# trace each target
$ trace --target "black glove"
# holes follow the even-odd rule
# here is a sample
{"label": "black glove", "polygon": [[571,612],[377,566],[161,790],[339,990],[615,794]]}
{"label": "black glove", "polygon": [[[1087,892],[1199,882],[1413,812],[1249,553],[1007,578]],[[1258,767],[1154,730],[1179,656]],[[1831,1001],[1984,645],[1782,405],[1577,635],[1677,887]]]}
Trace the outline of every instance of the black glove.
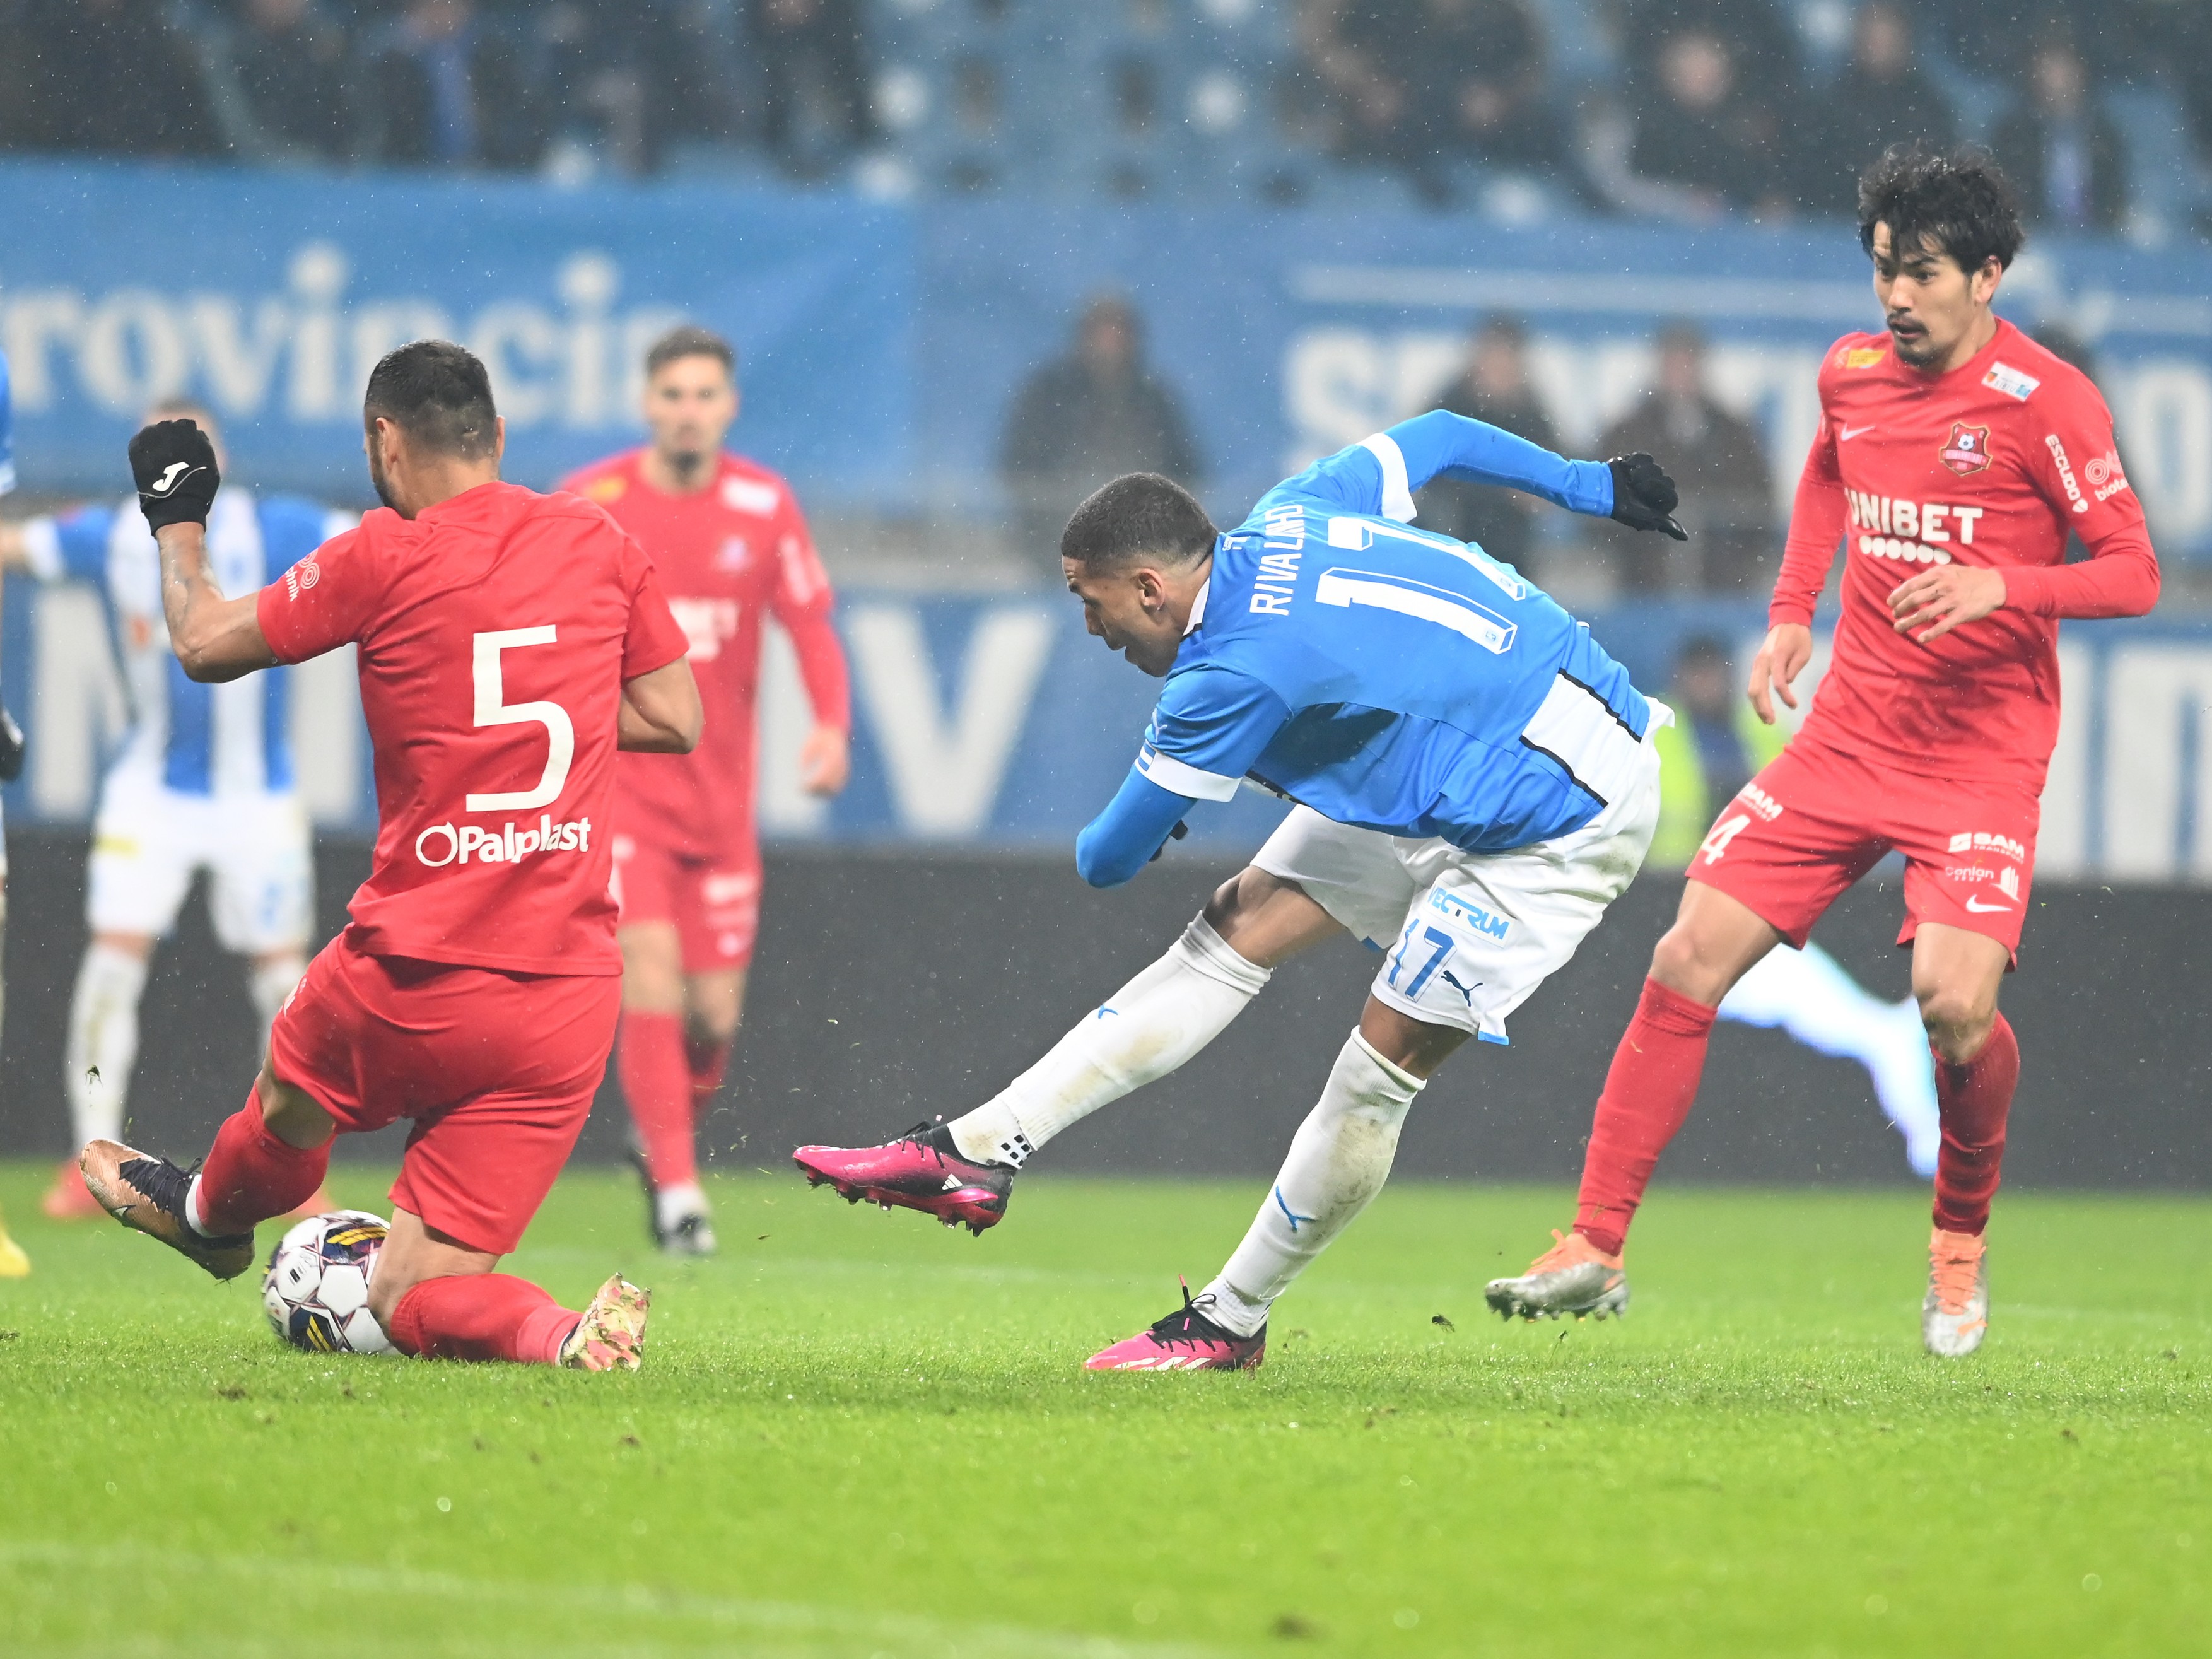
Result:
{"label": "black glove", "polygon": [[10,782],[19,777],[22,770],[25,757],[26,740],[19,726],[3,708],[0,708],[0,782]]}
{"label": "black glove", "polygon": [[[1185,838],[1188,833],[1187,823],[1179,820],[1170,831],[1167,840],[1172,841]],[[1148,862],[1157,861],[1165,848],[1167,843],[1164,840],[1161,846],[1152,856]]]}
{"label": "black glove", "polygon": [[1610,516],[1615,520],[1638,531],[1660,530],[1679,542],[1689,539],[1686,529],[1671,516],[1680,500],[1674,483],[1650,454],[1640,452],[1607,461],[1613,482],[1614,504]]}
{"label": "black glove", "polygon": [[149,527],[155,530],[177,523],[205,523],[221,479],[216,456],[210,441],[191,419],[173,419],[156,422],[140,430],[130,442],[129,454],[142,508]]}

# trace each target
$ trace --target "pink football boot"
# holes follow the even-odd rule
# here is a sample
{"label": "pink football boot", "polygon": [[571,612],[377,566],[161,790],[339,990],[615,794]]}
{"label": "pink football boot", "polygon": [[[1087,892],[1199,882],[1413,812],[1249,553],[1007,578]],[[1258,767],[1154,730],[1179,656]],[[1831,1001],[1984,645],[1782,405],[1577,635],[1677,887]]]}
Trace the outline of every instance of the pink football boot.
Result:
{"label": "pink football boot", "polygon": [[1090,1370],[1253,1370],[1263,1362],[1266,1346],[1266,1327],[1248,1337],[1237,1336],[1214,1323],[1208,1315],[1212,1298],[1205,1296],[1194,1301],[1182,1280],[1183,1306],[1141,1333],[1091,1356],[1085,1364]]}
{"label": "pink football boot", "polygon": [[866,1199],[888,1209],[895,1206],[915,1209],[937,1217],[948,1227],[964,1224],[977,1236],[1003,1218],[1016,1170],[1009,1165],[973,1162],[959,1153],[946,1127],[922,1122],[890,1143],[856,1150],[811,1145],[796,1150],[793,1158],[812,1186],[826,1182],[851,1203]]}

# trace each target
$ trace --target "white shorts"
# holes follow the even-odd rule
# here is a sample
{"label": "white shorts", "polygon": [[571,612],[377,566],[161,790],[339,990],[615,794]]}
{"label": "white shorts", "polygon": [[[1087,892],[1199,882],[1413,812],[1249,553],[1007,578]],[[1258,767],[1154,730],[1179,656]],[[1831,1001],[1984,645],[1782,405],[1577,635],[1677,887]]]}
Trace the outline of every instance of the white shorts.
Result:
{"label": "white shorts", "polygon": [[289,793],[226,799],[180,793],[133,777],[117,775],[103,789],[88,869],[87,915],[92,931],[160,936],[171,931],[197,872],[204,867],[211,875],[210,912],[215,933],[225,949],[258,955],[306,947],[313,915],[313,873],[309,827],[298,798]]}
{"label": "white shorts", "polygon": [[[1564,965],[1639,869],[1659,819],[1659,758],[1648,733],[1621,769],[1622,787],[1591,823],[1565,836],[1498,854],[1469,854],[1440,839],[1413,839],[1338,823],[1297,805],[1254,857],[1255,866],[1296,884],[1355,936],[1385,953],[1371,991],[1380,1001],[1422,1023],[1458,1027],[1492,1043],[1507,1043],[1504,1021],[1546,979]],[[1672,718],[1662,705],[1653,703],[1652,731]]]}

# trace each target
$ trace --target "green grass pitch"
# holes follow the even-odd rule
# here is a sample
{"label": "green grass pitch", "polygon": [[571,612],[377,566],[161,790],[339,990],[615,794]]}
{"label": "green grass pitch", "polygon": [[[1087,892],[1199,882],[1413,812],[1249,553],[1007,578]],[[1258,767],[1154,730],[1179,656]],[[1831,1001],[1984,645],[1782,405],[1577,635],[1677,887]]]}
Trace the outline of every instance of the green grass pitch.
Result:
{"label": "green grass pitch", "polygon": [[[1259,1187],[1029,1179],[1002,1228],[981,1241],[759,1175],[720,1182],[721,1260],[665,1265],[639,1246],[639,1202],[626,1180],[590,1172],[564,1181],[514,1263],[574,1302],[618,1266],[657,1291],[648,1365],[636,1377],[301,1355],[278,1346],[260,1321],[257,1277],[218,1288],[147,1241],[103,1224],[58,1229],[35,1216],[38,1170],[0,1165],[0,1197],[38,1272],[0,1288],[0,1653],[54,1654],[1099,1655],[2155,1655],[2212,1649],[2212,1204],[2007,1194],[1992,1235],[1993,1335],[1978,1358],[1942,1364],[1917,1352],[1926,1203],[1915,1193],[1775,1195],[1661,1189],[1635,1243],[1636,1305],[1625,1325],[1498,1326],[1481,1311],[1481,1282],[1525,1261],[1565,1212],[1559,1192],[1398,1185],[1279,1308],[1268,1364],[1255,1376],[1085,1376],[1080,1359],[1170,1306],[1176,1272],[1208,1273],[1239,1233]],[[381,1182],[340,1171],[339,1197],[381,1210]]]}

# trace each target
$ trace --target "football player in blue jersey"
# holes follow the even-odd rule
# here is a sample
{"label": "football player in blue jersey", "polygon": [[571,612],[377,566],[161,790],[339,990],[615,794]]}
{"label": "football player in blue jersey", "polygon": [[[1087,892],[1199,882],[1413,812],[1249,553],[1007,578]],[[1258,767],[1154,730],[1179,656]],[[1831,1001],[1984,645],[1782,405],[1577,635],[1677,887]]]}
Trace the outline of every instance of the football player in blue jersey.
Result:
{"label": "football player in blue jersey", "polygon": [[870,1149],[800,1148],[800,1170],[848,1197],[917,1208],[980,1232],[1002,1216],[1014,1176],[1039,1146],[1082,1117],[1187,1061],[1230,1024],[1289,956],[1347,931],[1382,954],[1365,1006],[1246,1237],[1206,1290],[1148,1329],[1091,1358],[1091,1369],[1242,1369],[1261,1363],[1270,1305],[1381,1189],[1404,1118],[1431,1074],[1468,1036],[1504,1044],[1507,1017],[1566,960],[1639,868],[1658,819],[1660,761],[1652,734],[1670,719],[1559,605],[1481,548],[1413,528],[1413,491],[1443,473],[1521,489],[1576,511],[1680,537],[1674,486],[1650,456],[1572,462],[1485,423],[1437,410],[1369,437],[1276,486],[1225,536],[1185,490],[1152,474],[1116,478],[1079,507],[1062,537],[1063,568],[1092,634],[1165,684],[1132,769],[1113,800],[1078,839],[1078,868],[1094,886],[1127,882],[1159,852],[1198,800],[1226,800],[1247,781],[1296,804],[1247,868],[1219,889],[1168,953],[1123,987],[999,1096],[970,1113]]}
{"label": "football player in blue jersey", "polygon": [[[131,726],[102,779],[88,874],[87,918],[91,937],[74,989],[64,1054],[74,1146],[121,1137],[138,1039],[138,1011],[155,941],[171,931],[197,872],[209,872],[210,914],[219,942],[251,959],[248,988],[263,1036],[303,972],[313,920],[311,834],[295,781],[289,701],[292,670],[279,669],[219,686],[191,683],[168,647],[155,541],[134,495],[114,505],[97,504],[0,528],[0,563],[48,582],[82,581],[102,594],[130,705]],[[208,523],[209,560],[226,592],[253,592],[356,520],[297,496],[255,495],[227,484]],[[103,1213],[85,1187],[74,1154],[59,1166],[41,1207],[53,1219],[91,1218]],[[147,420],[188,416],[222,445],[213,417],[187,399],[160,403]]]}

